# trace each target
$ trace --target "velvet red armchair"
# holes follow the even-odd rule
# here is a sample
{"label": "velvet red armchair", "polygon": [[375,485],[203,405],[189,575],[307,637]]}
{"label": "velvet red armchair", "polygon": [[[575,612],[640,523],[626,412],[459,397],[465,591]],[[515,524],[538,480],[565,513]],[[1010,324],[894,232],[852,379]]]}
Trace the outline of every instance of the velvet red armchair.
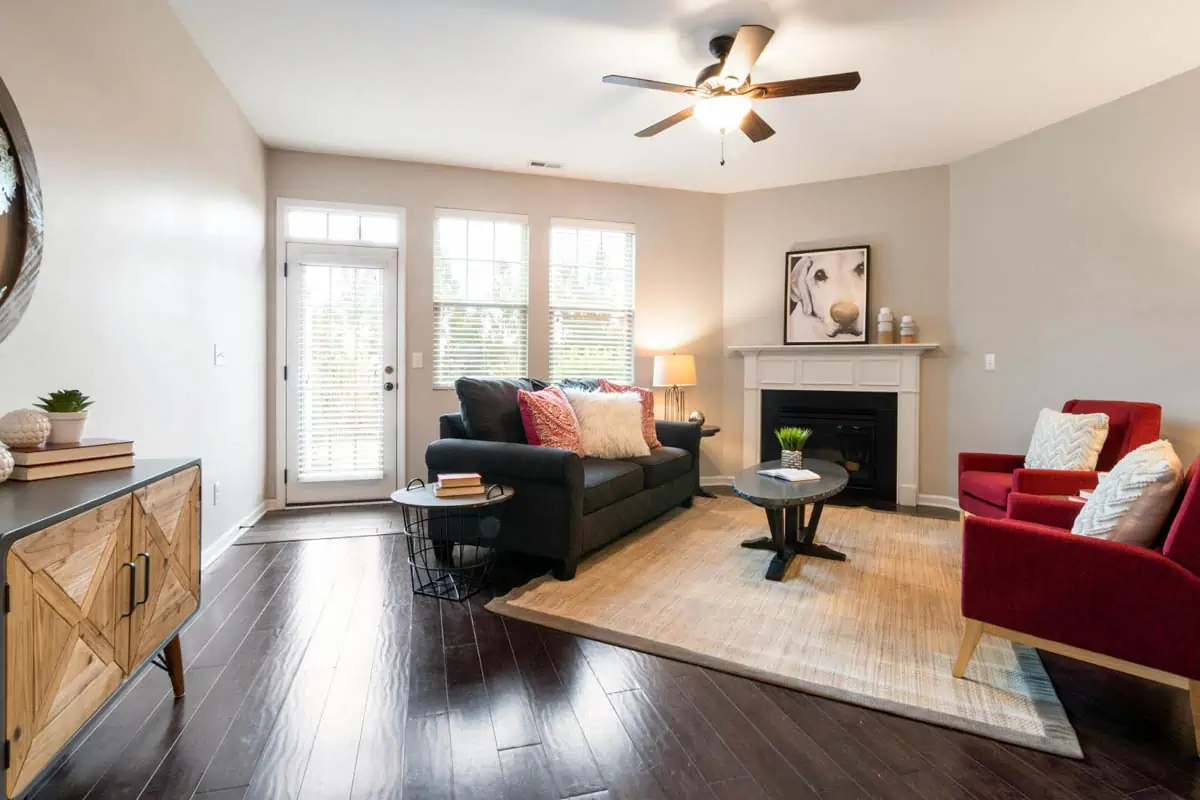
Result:
{"label": "velvet red armchair", "polygon": [[967,629],[952,674],[961,678],[983,632],[1189,690],[1197,749],[1200,753],[1200,629],[1195,618],[1200,606],[1200,461],[1192,463],[1158,550],[1070,534],[1070,527],[1083,504],[1076,501],[1014,493],[1009,498],[1008,519],[998,520],[974,516],[965,520],[962,563],[962,611]]}
{"label": "velvet red armchair", "polygon": [[1104,413],[1109,416],[1109,432],[1097,463],[1097,471],[1024,470],[1025,455],[959,453],[958,491],[960,508],[965,512],[991,518],[1003,518],[1006,512],[1008,495],[1013,492],[1043,495],[1075,495],[1081,490],[1095,488],[1099,472],[1108,471],[1129,451],[1159,438],[1161,422],[1161,408],[1158,404],[1116,401],[1070,400],[1062,408],[1063,413],[1081,414]]}

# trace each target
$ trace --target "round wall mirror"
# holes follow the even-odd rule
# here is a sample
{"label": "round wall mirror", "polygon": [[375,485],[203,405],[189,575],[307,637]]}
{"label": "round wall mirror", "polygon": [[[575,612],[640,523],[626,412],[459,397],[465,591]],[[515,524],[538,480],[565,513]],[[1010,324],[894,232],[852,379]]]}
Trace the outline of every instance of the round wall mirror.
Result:
{"label": "round wall mirror", "polygon": [[31,298],[41,260],[43,232],[42,199],[31,146],[15,105],[2,80],[0,80],[0,341],[4,340],[17,325]]}

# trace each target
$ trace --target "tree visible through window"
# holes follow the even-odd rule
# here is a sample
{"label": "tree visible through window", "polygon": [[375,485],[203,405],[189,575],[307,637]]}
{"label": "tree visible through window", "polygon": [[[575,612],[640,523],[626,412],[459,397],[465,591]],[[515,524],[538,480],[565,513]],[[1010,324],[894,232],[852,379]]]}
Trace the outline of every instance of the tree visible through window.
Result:
{"label": "tree visible through window", "polygon": [[635,232],[632,225],[555,219],[551,224],[550,261],[550,379],[602,377],[632,384],[634,347],[633,336],[634,306]]}

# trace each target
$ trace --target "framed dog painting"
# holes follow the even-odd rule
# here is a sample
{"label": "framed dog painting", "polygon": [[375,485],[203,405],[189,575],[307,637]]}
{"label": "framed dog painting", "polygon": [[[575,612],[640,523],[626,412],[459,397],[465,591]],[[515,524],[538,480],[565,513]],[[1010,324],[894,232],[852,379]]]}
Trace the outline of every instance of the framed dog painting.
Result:
{"label": "framed dog painting", "polygon": [[869,247],[865,246],[787,252],[785,263],[785,345],[855,343],[866,343],[868,319]]}

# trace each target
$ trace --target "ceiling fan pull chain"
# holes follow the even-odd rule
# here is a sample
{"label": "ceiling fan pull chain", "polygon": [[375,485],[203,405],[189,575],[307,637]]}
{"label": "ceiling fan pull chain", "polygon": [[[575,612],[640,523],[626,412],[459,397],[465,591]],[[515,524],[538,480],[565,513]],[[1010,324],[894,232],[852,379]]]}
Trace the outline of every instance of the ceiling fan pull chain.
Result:
{"label": "ceiling fan pull chain", "polygon": [[721,155],[720,164],[722,167],[726,164],[725,157],[725,132],[722,128],[720,141]]}

